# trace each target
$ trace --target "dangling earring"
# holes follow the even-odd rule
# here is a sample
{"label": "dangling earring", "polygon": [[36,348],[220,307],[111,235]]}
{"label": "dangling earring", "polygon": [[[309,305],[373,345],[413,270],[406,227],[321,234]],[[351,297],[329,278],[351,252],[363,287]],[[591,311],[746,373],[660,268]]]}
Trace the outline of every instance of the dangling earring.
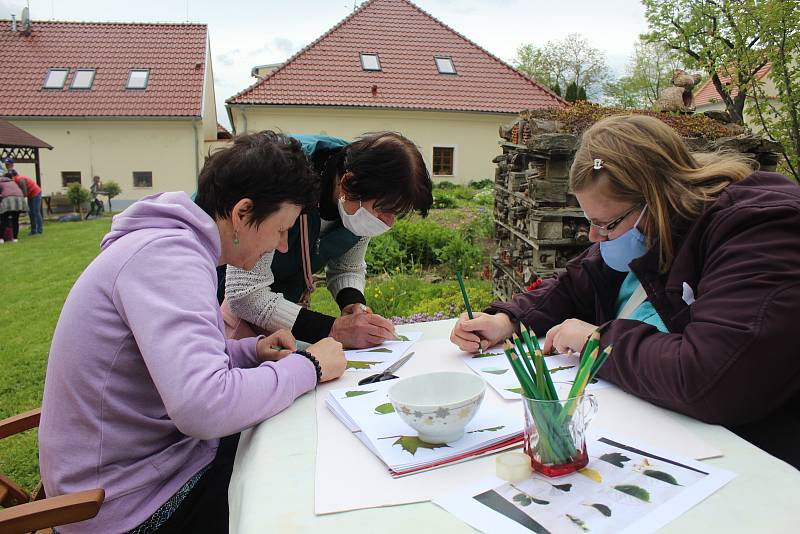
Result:
{"label": "dangling earring", "polygon": [[240,242],[239,238],[238,237],[238,231],[235,230],[234,232],[234,236],[233,245],[235,246],[239,246]]}

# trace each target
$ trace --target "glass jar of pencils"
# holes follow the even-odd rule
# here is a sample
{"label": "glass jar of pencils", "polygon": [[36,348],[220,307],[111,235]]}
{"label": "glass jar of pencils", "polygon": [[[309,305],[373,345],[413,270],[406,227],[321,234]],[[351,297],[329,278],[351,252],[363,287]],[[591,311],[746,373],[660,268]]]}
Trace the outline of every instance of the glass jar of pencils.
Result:
{"label": "glass jar of pencils", "polygon": [[525,417],[524,440],[524,450],[531,458],[533,469],[538,472],[550,477],[559,477],[576,471],[588,465],[588,455],[586,447],[586,428],[597,411],[597,403],[592,395],[585,394],[563,400],[538,400],[522,396]]}

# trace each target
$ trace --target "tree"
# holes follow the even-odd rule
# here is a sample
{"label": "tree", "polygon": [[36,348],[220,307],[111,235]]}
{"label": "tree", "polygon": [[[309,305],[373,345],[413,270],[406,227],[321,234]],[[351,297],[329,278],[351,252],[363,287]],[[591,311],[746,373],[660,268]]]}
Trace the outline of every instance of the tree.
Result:
{"label": "tree", "polygon": [[117,182],[113,181],[108,181],[103,183],[103,193],[108,197],[109,213],[113,212],[112,211],[111,199],[117,196],[121,193],[121,187]]}
{"label": "tree", "polygon": [[89,201],[91,195],[89,191],[80,184],[80,182],[73,182],[68,185],[67,192],[67,196],[75,208],[75,212],[82,213],[81,205]]}
{"label": "tree", "polygon": [[675,70],[684,68],[675,51],[669,49],[661,43],[649,43],[641,39],[634,46],[634,51],[626,68],[625,75],[618,80],[609,83],[603,88],[607,103],[615,107],[636,108],[650,108],[655,102],[663,89],[671,86],[671,79]]}
{"label": "tree", "polygon": [[581,85],[578,89],[576,101],[577,100],[587,101],[587,96],[585,87]]}
{"label": "tree", "polygon": [[559,96],[562,96],[562,93],[560,85],[557,82],[552,88],[553,92]]}
{"label": "tree", "polygon": [[[762,44],[762,30],[757,13],[765,0],[642,0],[651,32],[644,36],[647,41],[662,43],[671,49],[679,52],[687,67],[704,70],[711,79],[733,120],[744,125],[744,105],[757,71],[768,62]],[[729,87],[722,80],[723,76],[731,78]],[[737,94],[732,94],[735,87]]]}
{"label": "tree", "polygon": [[551,88],[568,86],[569,82],[574,82],[577,88],[584,87],[588,96],[595,97],[601,94],[603,83],[611,79],[610,70],[607,65],[604,53],[598,49],[591,47],[587,39],[578,34],[570,34],[560,41],[549,41],[545,46],[540,48],[528,43],[518,48],[516,57],[512,62],[517,69]]}
{"label": "tree", "polygon": [[777,99],[770,98],[765,89],[765,84],[763,78],[753,85],[753,98],[748,103],[748,112],[754,117],[757,124],[770,139],[780,142],[783,146],[784,163],[790,174],[800,181],[800,5],[794,0],[771,0],[763,3],[760,15],[764,47],[771,66],[769,78],[774,84],[777,94]]}
{"label": "tree", "polygon": [[578,88],[575,82],[570,82],[566,89],[565,95],[565,99],[569,102],[576,102],[578,95]]}

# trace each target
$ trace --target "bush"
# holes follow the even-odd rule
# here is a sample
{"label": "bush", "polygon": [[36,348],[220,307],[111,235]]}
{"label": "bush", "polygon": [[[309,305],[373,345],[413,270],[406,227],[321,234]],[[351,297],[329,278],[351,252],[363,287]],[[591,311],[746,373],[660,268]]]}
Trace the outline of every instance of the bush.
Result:
{"label": "bush", "polygon": [[474,189],[483,189],[492,188],[494,184],[494,181],[490,179],[482,179],[484,180],[472,181],[469,182],[468,186]]}
{"label": "bush", "polygon": [[452,208],[457,207],[457,202],[455,198],[449,194],[442,192],[438,190],[433,190],[433,202],[432,209],[441,209]]}
{"label": "bush", "polygon": [[483,206],[488,206],[493,205],[494,201],[494,189],[484,189],[476,193],[472,199],[472,203]]}
{"label": "bush", "polygon": [[371,239],[366,254],[366,261],[369,273],[374,274],[397,272],[406,272],[409,268],[413,268],[413,258],[407,258],[406,251],[395,238],[393,232],[389,232]]}
{"label": "bush", "polygon": [[469,241],[460,236],[450,241],[440,252],[438,256],[439,261],[448,268],[451,272],[460,271],[465,274],[470,274],[481,267],[483,255],[481,249]]}
{"label": "bush", "polygon": [[457,187],[455,186],[457,185],[452,182],[445,180],[444,180],[434,183],[434,188],[437,189],[451,189]]}
{"label": "bush", "polygon": [[80,208],[81,204],[88,202],[91,196],[90,192],[78,182],[71,182],[67,189],[67,196],[74,207],[76,211],[80,212]]}

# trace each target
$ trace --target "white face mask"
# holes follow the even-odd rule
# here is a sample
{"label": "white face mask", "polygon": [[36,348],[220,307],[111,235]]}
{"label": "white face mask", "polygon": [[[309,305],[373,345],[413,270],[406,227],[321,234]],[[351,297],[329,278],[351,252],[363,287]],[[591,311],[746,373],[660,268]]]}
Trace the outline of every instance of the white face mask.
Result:
{"label": "white face mask", "polygon": [[365,237],[373,237],[389,231],[391,227],[385,223],[362,206],[359,200],[359,208],[355,213],[351,215],[347,213],[344,207],[344,197],[340,197],[338,203],[338,208],[341,219],[344,226],[355,235]]}

